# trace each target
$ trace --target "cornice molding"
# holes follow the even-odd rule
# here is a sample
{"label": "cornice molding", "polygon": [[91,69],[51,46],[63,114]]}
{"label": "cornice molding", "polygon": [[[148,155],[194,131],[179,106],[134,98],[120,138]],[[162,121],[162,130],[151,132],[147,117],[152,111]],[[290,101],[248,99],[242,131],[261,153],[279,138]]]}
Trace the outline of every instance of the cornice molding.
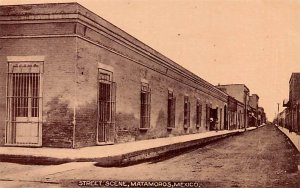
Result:
{"label": "cornice molding", "polygon": [[[68,22],[74,22],[79,23],[119,44],[132,51],[147,58],[165,68],[171,70],[175,73],[185,78],[202,87],[207,91],[202,91],[219,99],[223,101],[227,101],[227,95],[218,89],[213,85],[174,62],[132,36],[123,31],[116,27],[117,32],[98,23],[93,19],[89,18],[83,14],[79,11],[78,13],[51,14],[25,15],[18,15],[0,16],[0,24],[12,24],[33,23]],[[55,37],[51,35],[49,36],[1,36],[0,38],[10,38],[43,37]],[[104,44],[99,44],[99,41],[94,41],[90,39],[85,36],[77,34],[67,36],[79,36],[87,41],[96,43],[100,45],[105,46]],[[131,59],[135,57],[130,57],[126,54],[122,53],[122,56],[126,56]],[[115,51],[115,53],[121,53],[114,49],[109,49]],[[113,26],[113,25],[108,22],[108,25]],[[135,59],[135,63],[140,60]],[[99,18],[105,21],[100,16]],[[120,34],[120,31],[124,33]],[[111,48],[110,46],[105,48]]]}

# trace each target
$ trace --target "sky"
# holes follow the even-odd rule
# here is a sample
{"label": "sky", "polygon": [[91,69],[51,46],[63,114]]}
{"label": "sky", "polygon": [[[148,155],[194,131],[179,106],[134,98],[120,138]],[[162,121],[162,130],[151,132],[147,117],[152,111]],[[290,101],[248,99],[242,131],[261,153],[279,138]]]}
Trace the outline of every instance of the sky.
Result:
{"label": "sky", "polygon": [[259,105],[265,108],[268,119],[272,120],[277,112],[277,103],[280,103],[280,111],[283,110],[282,103],[283,99],[288,98],[289,88],[289,80],[292,72],[300,72],[300,0],[215,0],[0,0],[0,5],[15,4],[66,2],[77,2],[164,55],[214,85],[221,84],[231,84],[235,83],[244,84],[250,89],[250,94],[259,94]]}

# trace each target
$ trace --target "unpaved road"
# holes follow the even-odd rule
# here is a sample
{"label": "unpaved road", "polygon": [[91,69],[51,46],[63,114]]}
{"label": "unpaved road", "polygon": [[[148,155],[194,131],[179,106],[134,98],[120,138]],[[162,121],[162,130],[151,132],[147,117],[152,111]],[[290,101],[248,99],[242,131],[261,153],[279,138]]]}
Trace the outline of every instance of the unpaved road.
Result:
{"label": "unpaved road", "polygon": [[[7,163],[1,163],[0,175],[2,180],[0,184],[12,187],[18,187],[24,185],[31,187],[49,187],[66,186],[73,187],[77,185],[79,180],[115,180],[165,181],[198,181],[202,187],[300,187],[300,174],[298,170],[298,164],[299,154],[293,146],[288,142],[286,137],[274,126],[268,125],[253,131],[249,131],[241,135],[228,138],[203,147],[169,159],[164,159],[122,168],[107,168],[97,167],[92,163],[71,163],[53,166],[30,166]],[[18,168],[18,173],[13,170]],[[51,184],[42,182],[52,182]]]}

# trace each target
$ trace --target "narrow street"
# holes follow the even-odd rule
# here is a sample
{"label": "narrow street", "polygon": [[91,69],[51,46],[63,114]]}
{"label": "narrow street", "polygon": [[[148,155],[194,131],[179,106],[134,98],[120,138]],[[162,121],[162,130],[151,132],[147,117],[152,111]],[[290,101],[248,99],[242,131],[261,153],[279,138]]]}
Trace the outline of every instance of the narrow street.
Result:
{"label": "narrow street", "polygon": [[[33,166],[8,163],[1,163],[1,184],[11,187],[16,186],[20,186],[20,183],[31,187],[32,186],[41,187],[40,182],[53,182],[43,184],[43,186],[67,186],[72,187],[78,184],[78,180],[97,180],[156,181],[196,181],[201,183],[205,187],[300,187],[300,179],[297,162],[300,156],[295,149],[286,139],[286,137],[274,126],[268,125],[253,131],[249,131],[241,135],[228,138],[178,156],[168,159],[164,159],[121,168],[107,168],[97,167],[92,163],[70,163],[54,166]],[[16,181],[5,181],[9,179]]]}

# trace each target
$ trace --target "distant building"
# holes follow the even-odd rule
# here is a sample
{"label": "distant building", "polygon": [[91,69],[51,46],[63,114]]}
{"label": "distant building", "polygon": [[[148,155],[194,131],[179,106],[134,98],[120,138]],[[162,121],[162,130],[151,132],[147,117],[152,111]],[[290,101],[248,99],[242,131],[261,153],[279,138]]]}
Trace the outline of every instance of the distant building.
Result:
{"label": "distant building", "polygon": [[287,128],[288,128],[287,125],[287,118],[286,120],[287,112],[286,114],[287,110],[288,109],[285,109],[279,113],[276,120],[277,124],[282,127]]}
{"label": "distant building", "polygon": [[232,97],[230,96],[228,96],[228,124],[226,128],[230,130],[235,129],[239,128],[238,127],[237,112],[238,101]]}
{"label": "distant building", "polygon": [[286,107],[287,107],[286,110],[285,114],[286,116],[286,125],[290,130],[295,132],[300,133],[300,73],[292,73],[289,83],[289,99],[283,101],[283,106]]}
{"label": "distant building", "polygon": [[258,110],[259,100],[259,96],[256,94],[252,94],[249,98],[249,113],[248,111],[249,119],[249,126],[258,126],[257,118],[258,116]]}
{"label": "distant building", "polygon": [[264,123],[266,123],[266,115],[264,111],[264,108],[262,107],[258,107],[258,125],[260,125]]}
{"label": "distant building", "polygon": [[246,85],[242,84],[236,84],[220,85],[220,84],[216,86],[216,87],[225,92],[229,95],[233,97],[237,102],[236,118],[237,128],[245,128],[245,126],[248,127],[248,113],[249,97],[249,93],[250,91]]}

